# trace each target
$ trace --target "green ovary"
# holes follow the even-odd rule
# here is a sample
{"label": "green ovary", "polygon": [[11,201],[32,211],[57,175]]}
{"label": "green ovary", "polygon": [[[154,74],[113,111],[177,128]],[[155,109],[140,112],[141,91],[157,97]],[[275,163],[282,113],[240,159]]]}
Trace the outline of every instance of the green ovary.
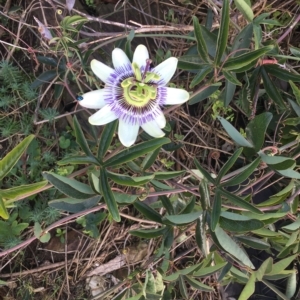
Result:
{"label": "green ovary", "polygon": [[125,101],[130,105],[137,107],[143,107],[147,105],[151,100],[155,100],[157,95],[157,89],[155,86],[151,86],[144,83],[135,82],[128,85],[128,78],[121,83],[121,85],[123,88]]}
{"label": "green ovary", "polygon": [[124,98],[127,104],[136,107],[143,107],[147,105],[151,100],[155,100],[157,96],[157,88],[154,84],[149,84],[150,81],[155,80],[159,80],[160,76],[152,72],[148,72],[145,74],[141,74],[140,68],[135,64],[133,62],[132,66],[134,73],[135,77],[131,77],[126,79],[122,81],[121,85],[123,89],[124,94]]}

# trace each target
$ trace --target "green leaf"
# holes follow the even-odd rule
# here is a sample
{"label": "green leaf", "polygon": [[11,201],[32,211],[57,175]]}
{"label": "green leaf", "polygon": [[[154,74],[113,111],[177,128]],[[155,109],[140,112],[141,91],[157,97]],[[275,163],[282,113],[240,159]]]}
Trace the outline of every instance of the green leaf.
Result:
{"label": "green leaf", "polygon": [[229,105],[233,98],[235,93],[236,87],[236,85],[230,81],[226,79],[225,80],[225,88],[222,95],[223,100],[225,108],[226,107]]}
{"label": "green leaf", "polygon": [[206,257],[207,255],[207,240],[205,226],[206,228],[206,219],[204,213],[202,213],[197,220],[196,227],[195,236],[196,242],[203,255]]}
{"label": "green leaf", "polygon": [[63,136],[62,135],[59,139],[59,144],[60,148],[65,149],[66,149],[70,146],[71,142],[70,139],[67,139]]}
{"label": "green leaf", "polygon": [[195,16],[192,17],[193,21],[194,31],[197,42],[197,50],[199,55],[203,61],[207,63],[210,61],[205,41],[203,37],[199,22],[198,18]]}
{"label": "green leaf", "polygon": [[268,64],[264,65],[265,70],[270,74],[286,82],[290,81],[295,82],[300,82],[300,76],[299,74],[295,74],[288,71],[277,65],[273,64]]}
{"label": "green leaf", "polygon": [[248,281],[250,276],[249,275],[242,272],[233,266],[232,266],[230,270],[230,273],[237,279],[241,282],[246,284]]}
{"label": "green leaf", "polygon": [[256,61],[274,48],[274,46],[270,45],[269,45],[256,50],[250,51],[250,52],[239,55],[238,56],[229,58],[224,64],[223,67],[226,71],[233,71],[238,70]]}
{"label": "green leaf", "polygon": [[200,70],[195,76],[191,82],[189,88],[191,89],[193,88],[197,85],[203,81],[207,74],[211,73],[213,70],[214,69],[210,66],[203,66]]}
{"label": "green leaf", "polygon": [[74,128],[76,139],[77,144],[78,144],[87,156],[92,157],[93,157],[93,155],[90,150],[79,123],[76,116],[74,116],[73,119]]}
{"label": "green leaf", "polygon": [[[247,3],[245,0],[234,0],[234,2],[237,8],[243,15],[248,22],[252,22],[254,17],[254,16],[253,12],[251,8]],[[241,299],[243,298],[238,298]]]}
{"label": "green leaf", "polygon": [[276,104],[282,109],[286,109],[286,105],[285,105],[281,95],[278,89],[268,75],[267,71],[266,71],[265,67],[261,67],[261,73],[264,85],[264,87],[268,95],[274,102]]}
{"label": "green leaf", "polygon": [[141,168],[144,170],[146,170],[150,168],[156,160],[157,157],[160,152],[160,148],[157,149],[147,154],[141,165]]}
{"label": "green leaf", "polygon": [[66,195],[71,198],[80,199],[87,199],[91,197],[91,195],[95,194],[92,188],[89,186],[78,181],[74,179],[72,179],[50,172],[43,172],[43,177],[47,180],[53,185],[60,191]]}
{"label": "green leaf", "polygon": [[172,204],[172,203],[168,197],[164,195],[161,195],[159,198],[163,206],[167,211],[168,214],[173,215],[174,213],[174,208]]}
{"label": "green leaf", "polygon": [[181,270],[177,271],[172,274],[167,276],[163,276],[163,279],[166,281],[172,282],[177,280],[178,279],[180,275],[186,275],[190,274],[194,271],[200,267],[200,264],[196,264],[189,267],[187,267]]}
{"label": "green leaf", "polygon": [[163,235],[166,230],[166,228],[164,227],[160,228],[154,229],[145,229],[131,230],[128,232],[132,235],[147,239],[156,238],[162,235]]}
{"label": "green leaf", "polygon": [[223,2],[221,15],[221,19],[219,31],[217,41],[217,46],[215,58],[214,62],[216,66],[219,66],[221,60],[224,52],[225,52],[227,45],[228,41],[229,23],[230,19],[229,14],[229,0],[224,0]]}
{"label": "green leaf", "polygon": [[61,22],[62,26],[66,26],[77,25],[79,23],[88,21],[87,20],[87,19],[79,15],[74,15],[72,16],[68,16],[64,17],[64,18]]}
{"label": "green leaf", "polygon": [[42,243],[46,243],[50,240],[51,236],[49,232],[43,232],[42,228],[41,227],[40,223],[36,222],[35,221],[34,228],[34,233],[35,237],[41,241]]}
{"label": "green leaf", "polygon": [[255,207],[251,204],[247,202],[241,198],[223,189],[220,189],[221,194],[225,197],[231,202],[239,207],[246,209],[254,213],[259,214],[264,214],[259,209]]}
{"label": "green leaf", "polygon": [[267,280],[263,279],[262,282],[272,290],[279,296],[280,296],[282,300],[290,300],[290,298],[288,298],[279,290],[272,284]]}
{"label": "green leaf", "polygon": [[227,173],[235,163],[241,154],[243,150],[243,148],[238,148],[233,155],[228,159],[219,172],[219,173],[216,179],[216,185],[218,185],[225,174],[227,174]]}
{"label": "green leaf", "polygon": [[219,189],[217,189],[215,193],[215,195],[212,209],[211,216],[210,229],[214,232],[219,222],[219,220],[221,212],[222,201],[221,194]]}
{"label": "green leaf", "polygon": [[155,149],[159,148],[163,145],[168,143],[171,141],[167,138],[159,138],[151,140],[150,140],[131,147],[120,152],[105,161],[104,164],[105,167],[110,167],[122,164],[132,160],[143,155],[155,150]]}
{"label": "green leaf", "polygon": [[108,178],[107,173],[105,169],[101,169],[100,172],[100,189],[102,193],[104,199],[108,209],[113,219],[117,222],[119,222],[121,219],[119,213],[117,204],[108,182]]}
{"label": "green leaf", "polygon": [[296,292],[297,286],[297,276],[296,272],[294,272],[288,277],[287,281],[286,290],[285,294],[287,298],[292,299]]}
{"label": "green leaf", "polygon": [[215,185],[215,181],[216,182],[214,178],[212,178],[210,174],[204,169],[196,159],[195,157],[194,162],[197,168],[201,173],[204,177],[204,178]]}
{"label": "green leaf", "polygon": [[250,236],[236,236],[236,239],[240,241],[242,243],[252,248],[260,250],[267,250],[270,248],[270,244],[261,239]]}
{"label": "green leaf", "polygon": [[[269,165],[277,165],[285,162],[291,160],[291,158],[282,156],[277,156],[267,155],[260,151],[258,153],[261,158],[263,162]],[[294,159],[293,162],[295,162]]]}
{"label": "green leaf", "polygon": [[263,277],[266,273],[269,273],[272,269],[273,263],[273,259],[270,257],[268,257],[261,265],[257,271],[255,272],[256,274],[257,279],[260,281],[262,281]]}
{"label": "green leaf", "polygon": [[287,125],[296,126],[300,124],[300,117],[296,117],[292,118],[286,118],[283,122],[284,125]]}
{"label": "green leaf", "polygon": [[19,160],[23,154],[26,150],[26,149],[33,139],[35,135],[31,135],[27,137],[9,152],[0,162],[0,180],[1,180],[6,176],[7,176],[10,171]]}
{"label": "green leaf", "polygon": [[196,201],[196,197],[193,195],[190,199],[190,200],[187,204],[182,210],[180,213],[181,215],[185,214],[189,214],[190,213],[194,210]]}
{"label": "green leaf", "polygon": [[204,211],[210,208],[210,201],[211,203],[210,196],[210,191],[208,186],[208,182],[205,179],[200,181],[199,190],[200,196],[200,200],[202,208]]}
{"label": "green leaf", "polygon": [[102,161],[104,157],[104,156],[108,149],[111,143],[116,130],[117,125],[117,121],[113,121],[115,122],[111,122],[106,125],[105,126],[102,132],[101,136],[99,140],[98,147],[98,151],[97,155],[98,159]]}
{"label": "green leaf", "polygon": [[278,173],[283,176],[289,178],[300,179],[300,173],[294,170],[290,169],[285,169],[287,170],[276,170],[277,172]]}
{"label": "green leaf", "polygon": [[222,211],[221,214],[222,217],[232,220],[237,221],[250,221],[251,219],[250,217],[239,214],[226,211]]}
{"label": "green leaf", "polygon": [[244,50],[247,49],[249,49],[251,44],[253,33],[253,25],[254,24],[250,23],[248,25],[243,28],[239,34],[235,37],[231,51],[232,54],[231,57],[235,57],[244,53],[248,50]]}
{"label": "green leaf", "polygon": [[219,120],[229,136],[239,145],[243,147],[246,147],[253,148],[253,145],[240,134],[227,120],[222,117],[218,117]]}
{"label": "green leaf", "polygon": [[203,64],[203,61],[199,56],[198,54],[196,55],[186,55],[179,57],[178,62],[178,68],[185,70],[196,70],[200,69]]}
{"label": "green leaf", "polygon": [[227,186],[226,187],[230,186],[234,186],[239,184],[245,181],[254,171],[258,166],[260,163],[260,157],[257,157],[253,162],[243,168],[243,169],[239,174],[225,182],[221,184],[221,187]]}
{"label": "green leaf", "polygon": [[125,175],[120,174],[108,171],[107,170],[107,174],[108,178],[112,179],[115,183],[126,186],[134,186],[136,187],[144,185],[149,182],[154,178],[154,175],[152,175],[136,177]]}
{"label": "green leaf", "polygon": [[181,225],[188,224],[194,222],[202,213],[202,211],[196,211],[198,212],[193,212],[188,214],[174,215],[165,215],[163,218],[163,222],[167,221],[166,220],[172,223],[172,224]]}
{"label": "green leaf", "polygon": [[57,162],[58,165],[62,165],[75,164],[75,165],[82,164],[94,164],[100,166],[100,164],[98,160],[94,157],[84,156],[72,156],[65,158]]}
{"label": "green leaf", "polygon": [[[297,114],[298,118],[296,118],[297,120],[297,124],[296,124],[297,126],[300,122],[299,118],[300,116],[300,106],[295,102],[290,99],[288,99],[289,102],[296,114]],[[291,86],[291,81],[289,83]],[[298,91],[300,92],[300,90]],[[300,97],[300,93],[299,94]],[[292,119],[294,119],[293,117]],[[299,99],[300,101],[300,98]]]}
{"label": "green leaf", "polygon": [[294,231],[299,229],[300,227],[300,220],[298,217],[298,219],[291,223],[291,224],[283,226],[282,229],[284,229],[290,231]]}
{"label": "green leaf", "polygon": [[57,70],[50,70],[48,71],[47,71],[38,76],[31,85],[30,87],[33,89],[35,89],[44,84],[49,84],[55,77],[59,77],[58,76]]}
{"label": "green leaf", "polygon": [[[218,37],[215,33],[210,31],[209,29],[202,25],[200,25],[200,28],[202,32],[203,37],[206,43],[207,49],[210,56],[215,57],[216,55],[217,41]],[[225,55],[223,55],[221,60],[225,59]]]}
{"label": "green leaf", "polygon": [[[242,84],[236,77],[235,73],[224,70],[223,69],[223,74],[227,81],[225,82],[231,82],[233,85],[242,86]],[[225,103],[226,106],[229,105]]]}
{"label": "green leaf", "polygon": [[254,149],[256,152],[260,150],[262,146],[263,146],[267,128],[273,117],[272,113],[268,112],[265,112],[261,114],[254,117],[248,124],[246,128],[247,139],[254,145]]}
{"label": "green leaf", "polygon": [[166,226],[166,230],[164,234],[163,241],[163,245],[164,249],[171,251],[170,250],[170,249],[174,242],[174,230],[173,226]]}
{"label": "green leaf", "polygon": [[288,267],[295,259],[298,255],[299,254],[295,254],[279,261],[274,264],[273,265],[272,270],[269,272],[265,274],[269,275],[275,275],[280,273]]}
{"label": "green leaf", "polygon": [[207,292],[213,292],[214,290],[213,288],[208,286],[193,278],[189,276],[184,276],[184,279],[188,282],[190,286],[198,290],[199,290]]}
{"label": "green leaf", "polygon": [[[300,89],[295,85],[293,81],[290,80],[289,83],[293,91],[293,93],[296,99],[296,101],[299,107],[300,105]],[[296,114],[299,116],[300,116],[300,115]]]}
{"label": "green leaf", "polygon": [[131,204],[135,202],[138,196],[137,195],[133,195],[122,193],[113,192],[116,202],[120,204]]}
{"label": "green leaf", "polygon": [[253,220],[243,221],[238,221],[229,219],[222,217],[220,217],[219,224],[222,228],[228,231],[235,232],[248,232],[250,231],[259,229],[264,227],[264,223],[258,220],[252,219]]}
{"label": "green leaf", "polygon": [[221,83],[216,83],[214,84],[213,84],[204,88],[203,90],[198,91],[192,95],[188,102],[189,105],[192,105],[202,101],[206,99],[216,91],[218,90],[221,85]]}
{"label": "green leaf", "polygon": [[285,271],[281,271],[279,274],[269,275],[266,274],[263,279],[272,280],[272,281],[274,280],[278,280],[285,279],[290,276],[290,275],[294,273],[294,270],[283,270]]}
{"label": "green leaf", "polygon": [[205,277],[210,276],[214,274],[224,268],[227,263],[228,262],[226,262],[212,266],[206,267],[201,268],[193,273],[193,276],[198,277]]}
{"label": "green leaf", "polygon": [[226,275],[231,269],[232,268],[232,264],[229,262],[227,262],[227,263],[220,273],[217,279],[217,282],[221,282]]}
{"label": "green leaf", "polygon": [[143,202],[139,200],[138,200],[134,202],[134,207],[144,216],[148,219],[158,223],[159,223],[163,224],[161,215],[158,213],[153,209],[149,206]]}
{"label": "green leaf", "polygon": [[36,56],[37,59],[40,63],[49,65],[55,67],[57,67],[58,63],[58,60],[56,58],[43,56]]}
{"label": "green leaf", "polygon": [[278,233],[265,228],[261,228],[263,229],[260,229],[252,231],[254,234],[264,237],[275,237],[281,235]]}
{"label": "green leaf", "polygon": [[23,185],[15,187],[9,188],[11,189],[0,190],[0,196],[6,199],[10,200],[15,199],[21,196],[25,197],[27,193],[29,196],[35,192],[37,192],[43,187],[47,184],[47,181],[40,181],[42,182],[32,183],[34,184]]}
{"label": "green leaf", "polygon": [[251,295],[255,292],[255,282],[256,280],[255,273],[252,273],[249,279],[249,280],[245,286],[238,299],[239,300],[245,300],[249,299]]}
{"label": "green leaf", "polygon": [[8,282],[2,281],[4,280],[0,280],[0,286],[5,286],[9,287],[10,285],[10,283]]}
{"label": "green leaf", "polygon": [[101,198],[101,195],[97,195],[90,198],[84,199],[65,198],[61,198],[49,201],[48,204],[49,206],[59,210],[75,213],[80,212],[86,209],[96,206],[99,202]]}
{"label": "green leaf", "polygon": [[246,266],[247,266],[253,269],[255,268],[251,261],[247,255],[234,241],[231,237],[229,237],[223,229],[218,226],[217,226],[215,230],[215,234],[218,241],[222,248],[238,260]]}
{"label": "green leaf", "polygon": [[6,220],[9,218],[9,215],[5,205],[5,203],[2,198],[1,196],[0,198],[0,217],[1,217]]}
{"label": "green leaf", "polygon": [[289,51],[290,49],[291,54],[293,54],[295,56],[300,58],[300,49],[296,47],[290,46]]}

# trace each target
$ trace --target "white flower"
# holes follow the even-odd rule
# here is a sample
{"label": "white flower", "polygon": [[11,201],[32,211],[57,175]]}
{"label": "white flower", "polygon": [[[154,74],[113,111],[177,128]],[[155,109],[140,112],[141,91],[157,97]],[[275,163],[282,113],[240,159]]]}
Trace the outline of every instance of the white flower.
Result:
{"label": "white flower", "polygon": [[117,48],[113,50],[112,57],[113,69],[100,62],[95,59],[91,61],[91,69],[105,84],[104,88],[86,93],[77,98],[81,106],[92,109],[101,109],[89,117],[89,122],[94,125],[104,125],[119,118],[118,136],[122,144],[127,147],[131,146],[136,140],[140,126],[150,135],[157,138],[164,136],[164,132],[160,130],[166,126],[166,120],[162,110],[163,105],[176,104],[181,104],[185,102],[189,99],[189,93],[183,89],[171,88],[166,86],[176,71],[178,59],[174,57],[169,58],[154,68],[150,67],[149,53],[144,45],[139,45],[134,52],[132,64],[122,49]]}

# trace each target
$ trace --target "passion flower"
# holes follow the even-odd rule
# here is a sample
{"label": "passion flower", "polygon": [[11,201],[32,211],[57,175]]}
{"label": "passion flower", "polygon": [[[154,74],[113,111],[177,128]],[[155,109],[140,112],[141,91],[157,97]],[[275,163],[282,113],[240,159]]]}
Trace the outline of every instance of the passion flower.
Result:
{"label": "passion flower", "polygon": [[166,87],[176,70],[178,61],[174,56],[169,58],[154,68],[150,67],[151,62],[147,48],[143,45],[139,45],[134,52],[132,64],[122,49],[115,48],[112,53],[112,57],[113,69],[95,59],[91,61],[91,68],[97,77],[105,83],[105,88],[85,93],[77,98],[81,106],[92,109],[101,109],[89,117],[89,122],[93,125],[104,125],[119,118],[118,136],[122,144],[127,147],[131,146],[136,140],[138,133],[140,127],[151,136],[158,138],[164,136],[164,132],[160,129],[165,128],[166,122],[162,109],[163,105],[177,104],[181,104],[185,102],[189,99],[189,93],[182,89]]}

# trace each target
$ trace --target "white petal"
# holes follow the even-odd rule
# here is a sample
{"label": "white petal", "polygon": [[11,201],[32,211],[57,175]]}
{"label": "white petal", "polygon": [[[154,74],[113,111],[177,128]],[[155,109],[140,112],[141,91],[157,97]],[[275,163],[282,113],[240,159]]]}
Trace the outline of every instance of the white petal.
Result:
{"label": "white petal", "polygon": [[163,137],[165,135],[163,131],[160,128],[157,122],[155,121],[151,121],[146,123],[141,126],[145,132],[151,136],[156,138]]}
{"label": "white petal", "polygon": [[143,65],[144,69],[146,65],[146,60],[149,59],[149,54],[147,48],[143,45],[141,44],[140,46],[139,44],[135,50],[133,57],[133,62],[138,64],[137,65],[141,68]]}
{"label": "white petal", "polygon": [[118,48],[115,48],[112,53],[112,61],[115,69],[122,67],[131,66],[131,63],[124,51]]}
{"label": "white petal", "polygon": [[117,119],[117,117],[114,112],[112,112],[110,107],[108,106],[110,105],[105,105],[104,107],[97,112],[91,116],[89,118],[89,123],[93,125],[104,125]]}
{"label": "white petal", "polygon": [[166,100],[164,104],[168,105],[172,105],[181,104],[187,101],[189,98],[190,97],[188,92],[183,89],[171,88],[167,88],[167,93]]}
{"label": "white petal", "polygon": [[162,111],[160,109],[159,111],[159,115],[155,117],[155,120],[157,124],[158,124],[160,128],[164,128],[166,125],[166,119]]}
{"label": "white petal", "polygon": [[126,147],[131,147],[129,146],[133,145],[136,140],[138,134],[139,126],[138,124],[132,125],[134,124],[129,124],[120,119],[119,122],[118,133],[120,142]]}
{"label": "white petal", "polygon": [[95,59],[94,58],[91,62],[91,68],[95,75],[101,80],[105,83],[109,82],[108,81],[109,76],[113,73],[114,73],[114,70],[101,62]]}
{"label": "white petal", "polygon": [[166,85],[170,80],[173,76],[175,72],[177,67],[178,59],[174,57],[171,57],[164,61],[153,69],[153,72],[158,73],[161,77],[159,81],[159,83],[162,83],[162,85]]}
{"label": "white petal", "polygon": [[105,104],[104,98],[105,100],[105,92],[106,92],[105,88],[103,89],[101,89],[89,92],[82,95],[83,100],[78,100],[78,102],[81,106],[92,109],[99,109],[106,105]]}

